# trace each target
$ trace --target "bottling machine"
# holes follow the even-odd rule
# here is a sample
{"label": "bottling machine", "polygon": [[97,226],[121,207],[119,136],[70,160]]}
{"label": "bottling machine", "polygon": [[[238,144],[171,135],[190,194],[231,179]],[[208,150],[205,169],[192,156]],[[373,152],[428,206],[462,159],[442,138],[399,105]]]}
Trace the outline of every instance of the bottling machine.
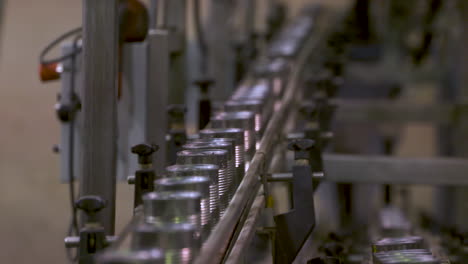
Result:
{"label": "bottling machine", "polygon": [[[83,26],[65,34],[45,48],[40,58],[40,78],[44,81],[60,79],[62,84],[56,109],[61,125],[61,142],[54,148],[60,155],[61,181],[69,184],[72,209],[70,231],[65,240],[65,247],[77,255],[70,259],[81,264],[96,263],[365,263],[467,263],[466,236],[466,193],[468,162],[465,158],[467,120],[464,88],[468,58],[463,43],[467,43],[466,22],[467,4],[460,0],[405,1],[401,0],[370,1],[366,0],[345,1],[338,7],[317,3],[302,6],[296,14],[288,16],[287,3],[274,0],[193,0],[154,0],[144,3],[137,0],[83,0]],[[425,122],[437,127],[439,157],[407,158],[394,156],[402,125],[411,122]],[[116,181],[126,181],[134,187],[133,217],[123,230],[115,230]],[[437,100],[428,104],[402,98],[409,91],[405,84],[408,74],[437,84]],[[427,185],[432,187],[431,209],[424,211],[413,207],[408,196],[414,185]],[[63,41],[60,58],[47,59],[49,51]],[[378,75],[374,68],[388,60],[385,79]],[[355,79],[359,70],[372,82]],[[80,185],[76,195],[74,181]]]}

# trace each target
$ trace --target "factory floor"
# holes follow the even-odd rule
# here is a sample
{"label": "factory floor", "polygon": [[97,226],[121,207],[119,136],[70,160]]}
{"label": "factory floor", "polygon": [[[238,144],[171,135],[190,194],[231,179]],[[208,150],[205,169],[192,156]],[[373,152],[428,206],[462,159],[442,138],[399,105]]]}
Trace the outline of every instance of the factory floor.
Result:
{"label": "factory floor", "polygon": [[[58,156],[52,152],[52,146],[59,141],[59,127],[53,108],[59,86],[58,82],[42,84],[38,80],[37,72],[38,66],[38,54],[45,45],[59,34],[79,25],[81,18],[81,1],[73,0],[10,0],[6,5],[2,32],[0,62],[0,211],[0,263],[66,263],[63,239],[67,230],[70,214],[70,209],[67,186],[60,183],[58,175]],[[425,125],[412,125],[404,128],[404,135],[399,152],[403,155],[423,155],[432,152],[431,144],[433,133],[431,128]],[[118,187],[117,231],[130,219],[132,199],[131,188],[122,182]],[[344,2],[335,0],[330,2]]]}

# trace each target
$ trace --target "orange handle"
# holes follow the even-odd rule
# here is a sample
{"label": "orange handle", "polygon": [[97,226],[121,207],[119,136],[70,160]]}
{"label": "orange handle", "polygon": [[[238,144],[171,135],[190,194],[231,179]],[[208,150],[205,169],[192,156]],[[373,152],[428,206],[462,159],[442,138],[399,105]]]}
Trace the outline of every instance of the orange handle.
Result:
{"label": "orange handle", "polygon": [[145,6],[140,1],[136,0],[120,0],[119,4],[119,8],[120,38],[122,42],[139,42],[143,41],[146,37],[148,31],[149,23],[149,19],[147,10]]}
{"label": "orange handle", "polygon": [[59,63],[51,63],[49,64],[41,64],[39,68],[39,72],[40,80],[44,82],[46,81],[50,81],[60,79],[60,73],[57,69],[59,65]]}

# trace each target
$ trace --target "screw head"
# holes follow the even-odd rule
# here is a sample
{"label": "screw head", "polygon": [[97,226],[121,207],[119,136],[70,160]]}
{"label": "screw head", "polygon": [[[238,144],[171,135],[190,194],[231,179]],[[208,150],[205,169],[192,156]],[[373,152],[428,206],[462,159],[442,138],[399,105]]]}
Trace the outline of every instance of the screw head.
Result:
{"label": "screw head", "polygon": [[302,104],[299,110],[299,111],[306,119],[310,119],[316,116],[318,112],[318,110],[317,105],[313,102],[307,101]]}
{"label": "screw head", "polygon": [[55,106],[56,113],[58,118],[61,122],[69,122],[73,119],[74,115],[74,110],[72,106],[67,104],[65,104],[57,103]]}
{"label": "screw head", "polygon": [[288,149],[294,151],[298,152],[299,151],[309,151],[313,149],[315,145],[315,141],[310,139],[292,139],[288,145]]}
{"label": "screw head", "polygon": [[105,208],[107,204],[106,200],[105,200],[98,196],[92,195],[85,195],[87,196],[83,196],[76,201],[75,206],[79,209],[84,211],[88,214],[93,214],[98,212],[104,208]]}
{"label": "screw head", "polygon": [[53,154],[54,153],[60,153],[60,146],[58,144],[54,144],[52,147]]}
{"label": "screw head", "polygon": [[140,156],[148,156],[159,150],[159,146],[155,144],[147,144],[143,143],[134,146],[131,148],[131,152]]}
{"label": "screw head", "polygon": [[168,110],[169,115],[182,115],[186,113],[187,111],[187,107],[185,105],[181,104],[172,104],[167,107],[167,112]]}
{"label": "screw head", "polygon": [[209,89],[210,86],[214,84],[214,80],[210,78],[200,78],[193,83],[198,86],[199,86],[201,90],[203,93],[207,93]]}
{"label": "screw head", "polygon": [[138,155],[138,163],[141,164],[150,164],[152,163],[152,159],[151,155],[159,149],[159,146],[155,144],[147,144],[144,143],[133,146],[131,149],[131,152]]}

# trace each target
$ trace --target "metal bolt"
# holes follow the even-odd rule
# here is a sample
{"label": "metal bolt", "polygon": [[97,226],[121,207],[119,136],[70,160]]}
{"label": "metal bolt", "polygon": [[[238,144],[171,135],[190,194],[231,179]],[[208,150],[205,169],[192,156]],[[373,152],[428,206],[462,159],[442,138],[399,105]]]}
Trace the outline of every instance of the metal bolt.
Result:
{"label": "metal bolt", "polygon": [[314,149],[315,145],[315,141],[314,141],[310,139],[293,139],[288,145],[288,149],[294,151],[295,153],[295,160],[306,159],[308,160],[310,156],[310,152]]}
{"label": "metal bolt", "polygon": [[56,144],[55,143],[52,147],[52,152],[55,153],[60,153],[60,146]]}
{"label": "metal bolt", "polygon": [[154,144],[140,144],[136,145],[131,148],[131,152],[137,155],[138,155],[138,162],[143,165],[152,163],[151,157],[153,153],[159,150],[159,146]]}
{"label": "metal bolt", "polygon": [[104,208],[106,207],[107,203],[105,200],[98,196],[92,195],[86,195],[88,196],[83,196],[76,201],[75,206],[79,209],[84,211],[88,217],[87,223],[92,223],[97,222],[96,214]]}

